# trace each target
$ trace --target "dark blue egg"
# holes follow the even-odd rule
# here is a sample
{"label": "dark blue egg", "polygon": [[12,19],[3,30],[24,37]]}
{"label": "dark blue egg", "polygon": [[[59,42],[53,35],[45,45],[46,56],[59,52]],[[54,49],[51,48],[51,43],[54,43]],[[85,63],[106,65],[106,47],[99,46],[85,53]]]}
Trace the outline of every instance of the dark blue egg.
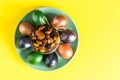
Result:
{"label": "dark blue egg", "polygon": [[27,49],[31,47],[29,36],[23,36],[19,38],[18,38],[16,42],[16,45],[21,49]]}
{"label": "dark blue egg", "polygon": [[56,53],[55,52],[50,54],[45,55],[44,62],[44,63],[47,67],[51,68],[56,66],[58,62],[58,59]]}

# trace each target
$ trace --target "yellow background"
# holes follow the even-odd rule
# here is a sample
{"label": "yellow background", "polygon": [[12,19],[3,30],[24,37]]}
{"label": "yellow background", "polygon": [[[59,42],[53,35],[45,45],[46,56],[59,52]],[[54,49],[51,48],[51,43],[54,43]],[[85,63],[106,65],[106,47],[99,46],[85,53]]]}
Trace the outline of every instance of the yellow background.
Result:
{"label": "yellow background", "polygon": [[[0,80],[120,80],[120,1],[118,0],[65,0],[0,0]],[[46,72],[38,71],[32,69],[25,65],[20,59],[15,50],[14,45],[14,34],[15,28],[20,19],[30,10],[41,6],[46,6],[58,8],[70,16],[75,23],[77,27],[79,35],[79,45],[76,54],[70,63],[64,67],[62,69],[50,72]]]}

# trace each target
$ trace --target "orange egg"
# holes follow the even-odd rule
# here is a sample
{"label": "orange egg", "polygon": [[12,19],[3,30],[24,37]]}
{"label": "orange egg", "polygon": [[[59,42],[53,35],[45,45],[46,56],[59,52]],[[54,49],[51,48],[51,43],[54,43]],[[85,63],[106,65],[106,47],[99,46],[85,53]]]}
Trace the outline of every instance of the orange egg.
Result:
{"label": "orange egg", "polygon": [[64,59],[68,59],[72,57],[73,56],[73,52],[72,48],[68,45],[64,43],[61,43],[58,48],[59,49],[57,49],[60,56]]}
{"label": "orange egg", "polygon": [[54,28],[59,29],[65,29],[65,28],[67,24],[67,18],[65,16],[61,15],[58,15],[56,16],[52,19],[51,24]]}

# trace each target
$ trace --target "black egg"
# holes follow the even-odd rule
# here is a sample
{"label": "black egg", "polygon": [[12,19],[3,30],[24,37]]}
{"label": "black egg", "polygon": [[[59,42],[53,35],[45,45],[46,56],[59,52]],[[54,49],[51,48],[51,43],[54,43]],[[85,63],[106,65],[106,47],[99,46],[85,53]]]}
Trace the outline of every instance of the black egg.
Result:
{"label": "black egg", "polygon": [[16,44],[19,48],[23,49],[27,49],[31,47],[30,40],[29,41],[29,36],[23,36],[19,38],[18,38],[16,42]]}
{"label": "black egg", "polygon": [[51,68],[56,66],[58,62],[58,59],[56,53],[55,52],[50,54],[45,55],[44,62],[44,63],[47,67]]}

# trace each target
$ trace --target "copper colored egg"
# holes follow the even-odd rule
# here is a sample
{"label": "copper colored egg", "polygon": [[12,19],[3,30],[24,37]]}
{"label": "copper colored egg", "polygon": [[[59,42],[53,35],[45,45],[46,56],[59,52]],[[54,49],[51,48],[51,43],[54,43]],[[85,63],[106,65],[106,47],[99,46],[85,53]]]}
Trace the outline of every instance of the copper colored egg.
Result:
{"label": "copper colored egg", "polygon": [[69,59],[73,56],[73,52],[72,48],[68,45],[64,43],[61,43],[58,48],[59,49],[57,49],[60,56],[64,59]]}
{"label": "copper colored egg", "polygon": [[19,30],[21,34],[26,35],[30,35],[32,31],[33,27],[30,23],[26,22],[22,22],[19,26]]}
{"label": "copper colored egg", "polygon": [[66,27],[67,23],[67,18],[65,16],[61,15],[58,15],[56,16],[52,19],[51,24],[54,28],[59,29],[64,29]]}

